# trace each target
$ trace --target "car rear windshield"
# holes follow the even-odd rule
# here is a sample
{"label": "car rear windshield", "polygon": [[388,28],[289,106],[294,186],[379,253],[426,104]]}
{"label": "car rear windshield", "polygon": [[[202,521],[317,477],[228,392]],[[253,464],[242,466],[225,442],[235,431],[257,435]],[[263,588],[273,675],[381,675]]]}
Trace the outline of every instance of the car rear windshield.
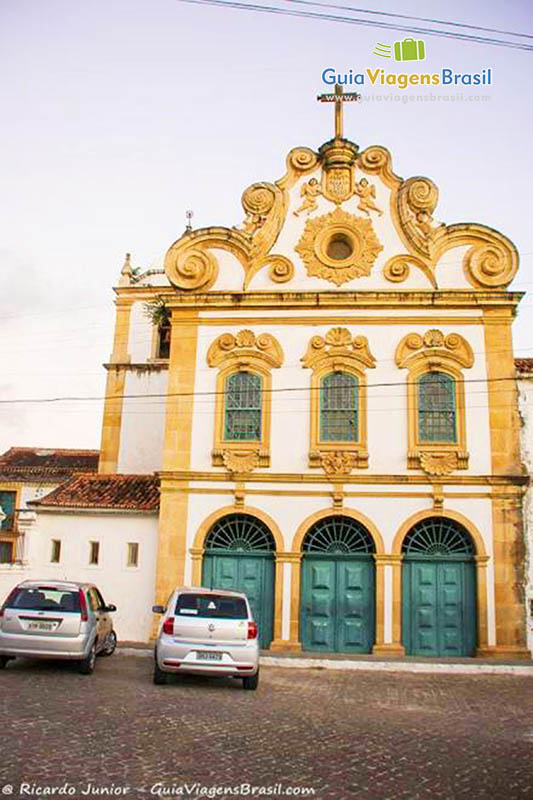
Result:
{"label": "car rear windshield", "polygon": [[211,618],[248,619],[248,614],[246,604],[243,598],[232,597],[216,594],[192,594],[183,594],[178,597],[175,613],[181,616],[191,616],[205,618]]}
{"label": "car rear windshield", "polygon": [[80,610],[78,591],[74,591],[64,590],[52,587],[41,586],[28,588],[18,587],[10,597],[7,604],[9,608],[25,610],[33,610],[37,611],[46,610],[61,612],[79,612]]}

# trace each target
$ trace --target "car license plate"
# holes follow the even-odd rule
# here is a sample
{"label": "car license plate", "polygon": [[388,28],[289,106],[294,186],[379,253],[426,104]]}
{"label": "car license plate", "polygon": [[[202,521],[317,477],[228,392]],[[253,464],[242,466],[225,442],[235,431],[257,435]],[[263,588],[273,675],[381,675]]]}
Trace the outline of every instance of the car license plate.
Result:
{"label": "car license plate", "polygon": [[28,625],[28,629],[31,630],[52,631],[55,630],[56,624],[57,623],[51,622],[37,621],[39,622],[30,622]]}
{"label": "car license plate", "polygon": [[220,661],[222,660],[222,653],[218,652],[210,651],[197,651],[197,658],[201,660],[205,660]]}

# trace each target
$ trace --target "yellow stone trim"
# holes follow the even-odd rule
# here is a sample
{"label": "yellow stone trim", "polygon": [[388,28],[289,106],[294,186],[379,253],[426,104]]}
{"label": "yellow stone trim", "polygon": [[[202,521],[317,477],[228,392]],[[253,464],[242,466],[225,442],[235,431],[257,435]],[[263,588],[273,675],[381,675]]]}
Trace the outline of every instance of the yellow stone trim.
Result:
{"label": "yellow stone trim", "polygon": [[[375,360],[370,352],[367,339],[363,336],[353,337],[349,330],[343,327],[334,327],[323,336],[313,336],[309,343],[305,356],[301,359],[304,367],[312,369],[310,399],[310,440],[309,467],[323,467],[328,475],[340,472],[344,475],[350,472],[352,466],[363,468],[368,467],[367,420],[367,384],[365,367],[375,368]],[[326,375],[339,372],[348,373],[358,380],[358,440],[354,442],[344,442],[321,441],[320,436],[321,396],[322,380]]]}
{"label": "yellow stone trim", "polygon": [[[412,333],[403,337],[396,350],[395,361],[399,368],[408,370],[407,387],[408,427],[408,469],[422,469],[430,475],[445,475],[457,469],[466,469],[468,465],[468,455],[466,441],[466,424],[464,378],[460,367],[468,368],[472,367],[474,359],[472,348],[466,340],[458,334],[454,333],[444,336],[439,330],[429,330],[423,335]],[[421,442],[419,438],[418,389],[418,381],[421,376],[439,371],[451,376],[455,382],[456,424],[456,441],[452,443],[448,442]]]}
{"label": "yellow stone trim", "polygon": [[120,367],[115,368],[111,367],[107,373],[104,410],[102,428],[100,451],[98,470],[99,474],[115,474],[117,471],[122,423],[126,374],[126,370]]}
{"label": "yellow stone trim", "polygon": [[502,311],[517,306],[525,293],[496,290],[486,291],[458,290],[442,290],[435,292],[424,290],[378,290],[354,291],[342,290],[296,292],[285,289],[275,291],[261,290],[247,292],[221,291],[188,294],[172,292],[166,294],[160,290],[159,294],[170,308],[194,308],[200,311],[217,310],[228,310],[234,314],[237,297],[239,309],[278,309],[286,311],[287,307],[294,310],[303,309],[316,313],[317,309],[330,310],[347,309],[353,313],[354,309],[406,308],[426,309],[434,313],[437,309],[456,310],[481,310],[485,308],[493,308]]}
{"label": "yellow stone trim", "polygon": [[[235,336],[228,333],[220,335],[210,346],[207,356],[208,366],[219,368],[216,385],[214,444],[212,454],[212,462],[214,466],[225,466],[232,473],[243,474],[258,466],[270,466],[270,443],[272,384],[271,369],[280,367],[284,359],[283,350],[275,338],[269,334],[262,334],[256,337],[252,331],[242,330]],[[234,441],[225,439],[225,414],[226,382],[230,375],[244,371],[260,376],[262,389],[261,436],[259,441]]]}
{"label": "yellow stone trim", "polygon": [[301,575],[301,567],[302,553],[299,552],[296,559],[291,562],[291,580],[290,603],[289,643],[296,649],[301,649],[300,633]]}
{"label": "yellow stone trim", "polygon": [[200,317],[198,321],[199,325],[220,327],[233,325],[237,326],[248,325],[246,326],[302,325],[308,326],[315,325],[416,325],[422,324],[435,325],[483,325],[483,316],[438,316],[434,315],[422,316],[354,316],[342,314],[338,316],[324,315],[287,316],[251,317],[247,316],[219,317]]}
{"label": "yellow stone trim", "polygon": [[[494,475],[517,474],[522,473],[520,443],[520,420],[518,408],[518,392],[515,381],[511,326],[513,318],[511,311],[484,310],[484,325],[492,469]],[[519,653],[526,648],[526,617],[524,604],[521,596],[525,579],[523,572],[524,544],[523,534],[524,524],[521,499],[517,497],[508,499],[494,497],[492,501],[492,527],[494,562],[494,585],[496,624],[496,645],[500,652],[508,652],[507,648],[516,648]]]}
{"label": "yellow stone trim", "polygon": [[[529,485],[529,477],[525,475],[451,475],[439,477],[439,482],[446,486],[495,486],[504,487],[520,496],[523,492],[521,487]],[[342,476],[342,484],[413,486],[418,485],[432,487],[435,479],[431,476],[416,474],[406,474],[375,475],[358,473]],[[239,476],[240,481],[271,484],[285,483],[312,484],[328,484],[328,479],[322,475],[307,473],[290,473],[254,472],[244,476]],[[163,470],[159,474],[163,480],[172,481],[203,481],[217,483],[228,483],[228,474],[213,471],[187,470]],[[454,497],[459,495],[452,494],[449,496]]]}
{"label": "yellow stone trim", "polygon": [[[173,311],[171,319],[171,336],[168,393],[167,399],[163,461],[165,470],[189,470],[191,457],[191,444],[197,345],[197,335],[196,312],[181,311],[182,318],[188,316],[189,326],[185,328],[186,335],[182,336],[183,328],[178,329],[174,323],[178,312]],[[186,538],[188,515],[188,497],[186,493],[175,492],[174,488],[188,489],[187,478],[177,483],[163,479],[161,485],[159,529],[155,584],[156,603],[164,604],[173,589],[184,582],[187,551]],[[154,619],[154,633],[158,623]]]}
{"label": "yellow stone trim", "polygon": [[[319,491],[261,489],[246,489],[245,495],[258,496],[291,497],[309,497],[332,498],[332,491]],[[388,498],[395,499],[402,498],[433,499],[434,495],[432,492],[381,492],[377,491],[371,492],[350,492],[342,491],[343,498]],[[236,490],[232,488],[223,489],[203,487],[204,488],[190,487],[191,488],[176,491],[197,495],[236,496]],[[500,495],[496,493],[456,492],[458,493],[443,493],[443,499],[491,499],[495,497],[507,497],[507,495]]]}
{"label": "yellow stone trim", "polygon": [[[130,362],[129,343],[131,316],[133,301],[122,297],[115,299],[116,315],[113,350],[107,376],[98,472],[102,474],[115,474],[117,470],[122,423],[123,405],[123,398],[125,386],[126,372],[120,365]],[[118,365],[114,369],[113,364]]]}

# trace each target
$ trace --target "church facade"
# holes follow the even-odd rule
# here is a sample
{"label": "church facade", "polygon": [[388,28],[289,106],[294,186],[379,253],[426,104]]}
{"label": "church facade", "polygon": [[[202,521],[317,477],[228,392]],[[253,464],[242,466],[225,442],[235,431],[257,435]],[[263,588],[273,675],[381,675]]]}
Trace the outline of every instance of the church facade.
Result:
{"label": "church facade", "polygon": [[[336,136],[316,150],[298,146],[287,155],[285,175],[276,181],[252,184],[242,195],[244,219],[240,226],[188,230],[168,248],[163,270],[139,276],[127,258],[116,293],[116,331],[108,376],[98,476],[87,477],[86,484],[131,493],[131,505],[86,503],[84,521],[112,553],[114,532],[129,546],[128,519],[135,517],[136,537],[148,559],[120,590],[147,608],[128,629],[128,637],[146,641],[153,632],[150,604],[164,603],[175,585],[203,585],[244,590],[251,600],[264,648],[387,655],[527,657],[522,504],[527,477],[523,474],[511,328],[521,295],[507,289],[519,266],[516,248],[505,236],[481,224],[437,222],[438,189],[428,177],[399,178],[389,152],[380,145],[360,150],[337,126]],[[45,538],[82,523],[67,484],[35,507]],[[159,510],[155,510],[154,473],[159,479]],[[102,565],[104,581],[113,582]]]}

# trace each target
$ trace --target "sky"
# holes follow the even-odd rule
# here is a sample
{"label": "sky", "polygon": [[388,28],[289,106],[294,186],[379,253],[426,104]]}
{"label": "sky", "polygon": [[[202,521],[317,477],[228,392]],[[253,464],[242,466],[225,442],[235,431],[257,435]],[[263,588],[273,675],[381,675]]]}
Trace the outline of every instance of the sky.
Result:
{"label": "sky", "polygon": [[[135,266],[149,269],[184,231],[186,209],[194,210],[193,226],[232,225],[242,222],[241,193],[250,183],[282,177],[287,153],[295,145],[316,149],[333,135],[331,106],[316,102],[316,94],[327,90],[321,78],[324,69],[359,72],[391,65],[373,54],[376,42],[390,43],[410,35],[405,32],[164,0],[0,0],[0,75],[3,119],[0,130],[0,402],[0,430],[0,452],[11,446],[99,448],[103,402],[99,399],[45,404],[16,403],[12,400],[70,396],[101,398],[105,389],[104,363],[111,353],[114,321],[113,292],[127,250]],[[473,221],[495,227],[514,241],[521,255],[521,269],[512,289],[533,292],[533,231],[529,197],[533,158],[530,92],[533,53],[477,43],[424,36],[427,52],[423,71],[477,72],[492,67],[493,85],[484,89],[485,102],[400,102],[393,97],[420,93],[415,90],[361,88],[365,102],[345,106],[345,135],[361,147],[382,144],[392,152],[394,171],[401,176],[427,175],[441,190],[435,218],[446,223]],[[529,0],[450,0],[433,2],[366,0],[363,8],[422,16],[533,34],[533,9]],[[533,356],[532,298],[526,294],[515,327],[516,355]],[[277,7],[309,8],[272,0]],[[481,94],[481,90],[464,88],[462,94]],[[438,86],[433,95],[451,94]],[[349,0],[330,0],[346,7]]]}

